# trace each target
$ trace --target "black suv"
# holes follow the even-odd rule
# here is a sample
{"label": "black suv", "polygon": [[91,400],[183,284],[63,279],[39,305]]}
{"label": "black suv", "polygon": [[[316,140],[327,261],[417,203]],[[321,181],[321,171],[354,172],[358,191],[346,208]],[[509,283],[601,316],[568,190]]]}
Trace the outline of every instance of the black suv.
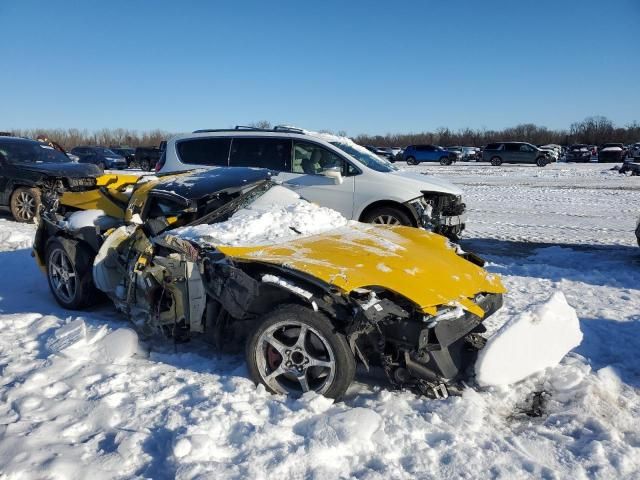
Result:
{"label": "black suv", "polygon": [[78,146],[73,148],[70,153],[79,157],[79,163],[90,163],[99,166],[102,170],[107,169],[127,169],[127,162],[124,157],[116,153],[105,147],[95,146]]}
{"label": "black suv", "polygon": [[0,207],[10,209],[13,216],[17,221],[26,222],[33,220],[38,211],[43,194],[50,190],[56,190],[67,189],[72,191],[94,186],[96,182],[95,178],[101,173],[100,169],[94,165],[88,164],[78,164],[71,161],[66,155],[46,144],[27,139],[12,137],[0,137]]}

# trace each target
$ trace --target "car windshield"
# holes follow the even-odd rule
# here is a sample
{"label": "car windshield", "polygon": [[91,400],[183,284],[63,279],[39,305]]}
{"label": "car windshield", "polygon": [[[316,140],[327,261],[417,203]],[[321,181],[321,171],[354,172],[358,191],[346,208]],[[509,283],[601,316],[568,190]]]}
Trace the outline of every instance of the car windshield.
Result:
{"label": "car windshield", "polygon": [[69,158],[59,151],[48,145],[34,142],[12,142],[8,143],[0,144],[0,154],[5,158],[7,162],[12,164],[27,163],[61,163],[70,162]]}
{"label": "car windshield", "polygon": [[381,172],[389,172],[397,170],[395,166],[386,160],[372,153],[367,149],[356,144],[349,144],[345,142],[335,141],[330,142],[330,143],[343,151],[373,170]]}

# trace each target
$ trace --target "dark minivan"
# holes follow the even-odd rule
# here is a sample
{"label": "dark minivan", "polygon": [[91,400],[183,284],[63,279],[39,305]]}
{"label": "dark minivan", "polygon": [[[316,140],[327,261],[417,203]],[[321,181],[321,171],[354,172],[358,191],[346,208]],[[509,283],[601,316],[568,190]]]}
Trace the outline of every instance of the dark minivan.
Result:
{"label": "dark minivan", "polygon": [[499,142],[488,144],[484,149],[482,155],[482,160],[490,162],[491,165],[498,166],[504,163],[514,163],[535,164],[542,168],[552,162],[550,153],[526,142]]}

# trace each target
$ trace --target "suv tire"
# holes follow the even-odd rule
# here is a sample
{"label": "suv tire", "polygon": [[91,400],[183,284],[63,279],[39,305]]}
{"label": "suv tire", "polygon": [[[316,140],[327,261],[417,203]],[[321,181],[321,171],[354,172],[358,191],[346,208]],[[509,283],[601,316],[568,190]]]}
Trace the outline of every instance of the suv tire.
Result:
{"label": "suv tire", "polygon": [[15,220],[19,222],[32,222],[39,213],[39,209],[41,204],[41,193],[39,189],[26,187],[17,187],[11,195],[10,204],[11,212]]}
{"label": "suv tire", "polygon": [[411,156],[406,159],[406,163],[409,165],[417,165],[417,163],[418,163],[414,157]]}
{"label": "suv tire", "polygon": [[407,213],[398,208],[391,206],[385,206],[383,207],[375,208],[368,212],[362,217],[361,221],[365,223],[384,225],[390,225],[415,226],[415,224]]}
{"label": "suv tire", "polygon": [[492,166],[499,166],[502,164],[502,160],[500,157],[496,156],[495,156],[491,158],[490,162]]}
{"label": "suv tire", "polygon": [[329,398],[339,398],[345,393],[355,377],[356,363],[345,336],[337,332],[327,316],[307,306],[292,304],[287,304],[263,316],[255,329],[249,336],[246,347],[246,359],[249,372],[254,382],[260,383],[273,393],[297,395],[312,390]]}
{"label": "suv tire", "polygon": [[447,157],[441,157],[439,161],[441,165],[450,165],[453,163],[452,160]]}
{"label": "suv tire", "polygon": [[536,159],[536,165],[539,167],[545,167],[549,162],[546,158],[541,156]]}

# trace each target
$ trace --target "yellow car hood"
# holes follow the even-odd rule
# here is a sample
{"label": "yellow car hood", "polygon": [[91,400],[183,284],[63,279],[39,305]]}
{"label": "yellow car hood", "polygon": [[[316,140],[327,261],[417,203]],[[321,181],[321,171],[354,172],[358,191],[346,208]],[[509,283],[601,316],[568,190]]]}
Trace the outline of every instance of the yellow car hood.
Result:
{"label": "yellow car hood", "polygon": [[349,292],[360,287],[380,286],[404,296],[417,304],[425,314],[435,314],[437,306],[445,304],[459,305],[464,309],[483,317],[485,312],[471,300],[479,293],[502,293],[506,291],[499,279],[482,268],[460,257],[444,237],[418,229],[406,227],[384,227],[352,222],[349,226],[340,228],[321,234],[296,239],[280,244],[243,247],[216,246],[222,253],[237,260],[257,261],[284,266],[306,273]]}

